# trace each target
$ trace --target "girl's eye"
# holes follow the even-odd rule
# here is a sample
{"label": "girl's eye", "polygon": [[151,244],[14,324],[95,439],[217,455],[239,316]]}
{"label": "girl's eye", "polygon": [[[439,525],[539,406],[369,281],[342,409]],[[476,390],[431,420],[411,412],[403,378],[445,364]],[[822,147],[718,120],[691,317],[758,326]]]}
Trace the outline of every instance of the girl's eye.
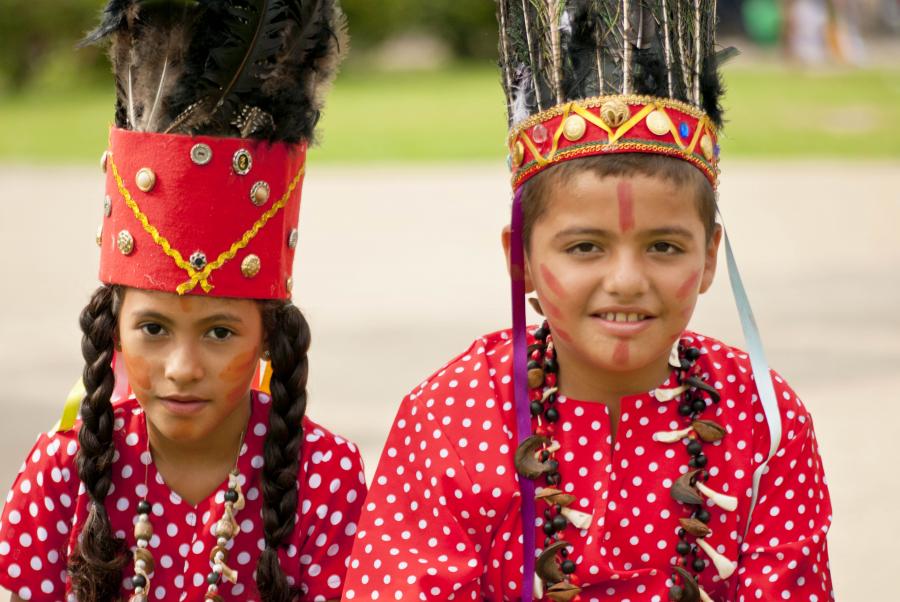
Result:
{"label": "girl's eye", "polygon": [[152,336],[157,336],[161,335],[164,331],[163,327],[159,324],[153,323],[147,323],[140,327],[143,333]]}
{"label": "girl's eye", "polygon": [[593,253],[597,252],[601,250],[596,244],[589,242],[581,242],[569,248],[568,252],[572,254],[586,254]]}
{"label": "girl's eye", "polygon": [[216,340],[225,340],[229,338],[233,333],[230,329],[223,327],[214,327],[208,333],[210,337]]}
{"label": "girl's eye", "polygon": [[664,254],[675,254],[680,252],[680,249],[671,243],[665,242],[660,241],[653,244],[650,248],[652,252]]}

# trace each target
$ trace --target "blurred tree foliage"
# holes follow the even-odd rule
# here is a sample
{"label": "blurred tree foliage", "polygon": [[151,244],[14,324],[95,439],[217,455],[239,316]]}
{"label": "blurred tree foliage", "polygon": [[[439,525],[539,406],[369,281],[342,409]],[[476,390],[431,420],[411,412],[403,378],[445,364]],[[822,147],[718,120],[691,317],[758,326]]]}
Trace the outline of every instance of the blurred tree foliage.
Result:
{"label": "blurred tree foliage", "polygon": [[[59,74],[95,78],[103,77],[107,69],[100,50],[92,48],[75,50],[76,42],[95,24],[104,4],[103,0],[0,0],[0,90],[18,90],[51,71],[54,77]],[[489,0],[343,0],[342,4],[348,16],[354,51],[360,53],[404,32],[433,35],[446,44],[455,55],[462,58],[494,56],[496,35],[494,17],[494,2]]]}

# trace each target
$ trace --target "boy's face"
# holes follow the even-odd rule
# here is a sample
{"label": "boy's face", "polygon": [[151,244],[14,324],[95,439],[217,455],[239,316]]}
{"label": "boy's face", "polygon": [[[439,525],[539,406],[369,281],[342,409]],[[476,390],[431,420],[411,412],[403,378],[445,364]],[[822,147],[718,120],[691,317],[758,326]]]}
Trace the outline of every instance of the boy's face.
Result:
{"label": "boy's face", "polygon": [[544,212],[534,225],[526,262],[526,287],[535,291],[552,330],[562,365],[568,360],[575,375],[581,369],[617,373],[640,371],[664,365],[672,345],[688,324],[699,294],[705,292],[712,283],[721,233],[718,228],[709,244],[697,208],[696,192],[690,186],[680,186],[664,179],[639,175],[601,178],[586,170],[550,188]]}

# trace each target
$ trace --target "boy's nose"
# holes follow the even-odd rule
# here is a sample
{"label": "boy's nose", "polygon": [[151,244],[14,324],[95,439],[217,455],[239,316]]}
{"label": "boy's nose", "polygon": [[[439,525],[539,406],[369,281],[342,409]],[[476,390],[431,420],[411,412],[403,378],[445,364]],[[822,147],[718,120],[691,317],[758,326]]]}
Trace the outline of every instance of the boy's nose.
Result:
{"label": "boy's nose", "polygon": [[166,360],[165,367],[165,377],[169,380],[180,385],[198,381],[202,379],[204,375],[203,367],[198,354],[193,346],[186,344],[179,344],[174,347]]}
{"label": "boy's nose", "polygon": [[607,293],[615,298],[628,299],[639,297],[647,291],[647,280],[643,270],[643,266],[639,258],[628,252],[620,252],[611,257],[608,266],[608,271],[604,279],[604,287]]}

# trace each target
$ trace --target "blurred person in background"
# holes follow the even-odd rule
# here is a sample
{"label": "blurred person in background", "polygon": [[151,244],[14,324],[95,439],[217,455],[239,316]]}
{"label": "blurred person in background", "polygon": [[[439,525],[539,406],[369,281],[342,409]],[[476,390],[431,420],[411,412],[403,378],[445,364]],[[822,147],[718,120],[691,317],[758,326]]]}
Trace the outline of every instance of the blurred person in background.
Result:
{"label": "blurred person in background", "polygon": [[859,3],[851,0],[784,0],[785,25],[784,32],[786,51],[789,57],[802,63],[813,65],[831,62],[855,65],[859,64],[865,59],[865,48],[859,25]]}

